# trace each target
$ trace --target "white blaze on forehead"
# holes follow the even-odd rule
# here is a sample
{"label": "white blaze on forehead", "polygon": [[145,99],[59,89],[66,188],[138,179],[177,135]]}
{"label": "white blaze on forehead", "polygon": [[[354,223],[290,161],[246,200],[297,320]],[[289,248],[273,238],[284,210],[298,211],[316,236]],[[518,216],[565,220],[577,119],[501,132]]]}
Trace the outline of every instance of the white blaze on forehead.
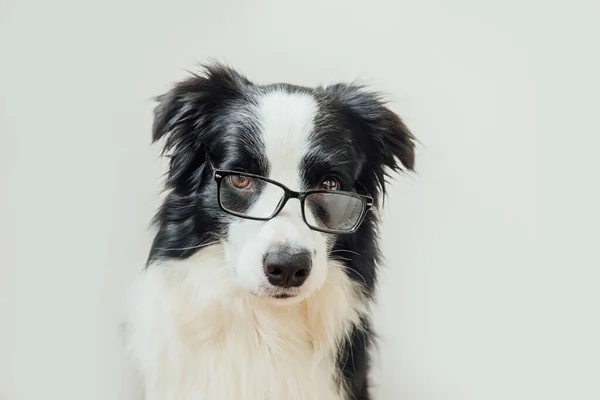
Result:
{"label": "white blaze on forehead", "polygon": [[281,90],[276,90],[262,96],[259,102],[257,114],[266,151],[266,156],[270,165],[270,178],[282,183],[295,191],[302,189],[301,175],[299,169],[302,158],[307,150],[309,137],[314,127],[314,120],[318,107],[314,98],[308,94],[302,93],[291,93]]}
{"label": "white blaze on forehead", "polygon": [[[260,222],[239,218],[233,220],[229,226],[224,249],[228,262],[235,270],[236,284],[253,293],[264,294],[271,286],[264,272],[264,257],[270,251],[275,251],[281,245],[304,249],[312,255],[312,268],[307,280],[299,289],[298,301],[313,293],[321,287],[327,279],[329,267],[327,257],[328,242],[324,234],[310,229],[302,218],[302,209],[297,199],[291,199],[275,218]],[[302,179],[301,163],[303,158],[310,149],[309,141],[314,128],[314,120],[318,111],[317,101],[309,94],[287,92],[283,88],[258,95],[252,110],[261,140],[264,145],[263,156],[269,164],[269,178],[297,191],[304,189]],[[252,204],[246,213],[250,216],[260,218],[269,218],[280,205],[285,192],[276,185],[261,185],[256,192],[252,194]],[[315,216],[309,211],[305,217],[309,222],[314,224]]]}

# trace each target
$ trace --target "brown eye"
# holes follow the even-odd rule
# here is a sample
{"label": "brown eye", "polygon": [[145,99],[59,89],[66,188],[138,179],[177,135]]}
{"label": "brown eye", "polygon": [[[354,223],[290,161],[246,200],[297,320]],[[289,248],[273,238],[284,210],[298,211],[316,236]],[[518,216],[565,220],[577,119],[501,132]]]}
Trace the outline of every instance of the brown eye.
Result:
{"label": "brown eye", "polygon": [[324,179],[321,183],[319,188],[325,190],[333,190],[331,191],[339,190],[341,185],[337,179],[329,177],[329,178]]}
{"label": "brown eye", "polygon": [[238,189],[243,189],[247,188],[250,184],[252,179],[246,176],[235,175],[231,175],[230,177],[229,175],[229,181],[233,187],[237,188]]}

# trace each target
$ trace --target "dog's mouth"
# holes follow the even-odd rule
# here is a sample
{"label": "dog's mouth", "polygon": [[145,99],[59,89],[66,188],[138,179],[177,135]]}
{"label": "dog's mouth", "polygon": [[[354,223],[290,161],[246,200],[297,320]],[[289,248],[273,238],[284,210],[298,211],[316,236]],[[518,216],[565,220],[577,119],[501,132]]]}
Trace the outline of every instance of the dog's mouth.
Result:
{"label": "dog's mouth", "polygon": [[282,287],[278,287],[270,285],[264,285],[257,291],[251,293],[256,296],[265,300],[270,300],[277,304],[291,304],[300,299],[306,297],[300,287],[290,287],[286,288]]}
{"label": "dog's mouth", "polygon": [[285,290],[270,290],[266,291],[265,295],[272,298],[277,299],[288,299],[293,298],[298,296],[299,294],[297,290],[292,290],[289,289]]}
{"label": "dog's mouth", "polygon": [[274,294],[270,296],[277,299],[285,299],[290,298],[295,296],[289,293],[276,293],[278,294]]}

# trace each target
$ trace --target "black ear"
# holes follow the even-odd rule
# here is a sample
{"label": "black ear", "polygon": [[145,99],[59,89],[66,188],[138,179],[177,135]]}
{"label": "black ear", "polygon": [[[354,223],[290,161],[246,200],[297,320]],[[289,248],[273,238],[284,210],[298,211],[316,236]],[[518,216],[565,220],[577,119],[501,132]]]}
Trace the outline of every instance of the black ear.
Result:
{"label": "black ear", "polygon": [[407,170],[414,171],[415,156],[414,151],[415,146],[414,142],[415,138],[411,132],[398,115],[385,107],[382,107],[379,124],[380,130],[378,137],[380,141],[380,150],[385,154],[387,166],[394,170],[400,170],[401,168],[396,161],[398,159]]}
{"label": "black ear", "polygon": [[220,64],[206,66],[202,74],[194,74],[189,78],[178,83],[168,92],[156,98],[158,104],[154,111],[154,119],[152,131],[152,142],[165,139],[163,154],[169,153],[171,158],[168,184],[173,187],[182,179],[190,176],[190,168],[196,168],[205,162],[205,150],[214,136],[218,134],[217,118],[219,113],[227,102],[236,96],[240,95],[245,87],[251,84],[247,79],[232,69]]}
{"label": "black ear", "polygon": [[394,171],[402,170],[402,166],[408,170],[414,170],[415,155],[414,150],[414,137],[399,116],[386,107],[381,95],[377,93],[369,91],[365,87],[357,85],[337,84],[324,89],[331,97],[338,106],[351,116],[351,120],[362,127],[373,140],[374,147],[384,165]]}
{"label": "black ear", "polygon": [[202,74],[194,74],[189,78],[178,83],[168,92],[156,98],[159,103],[154,111],[154,121],[152,131],[153,141],[157,141],[166,135],[170,134],[167,144],[167,149],[175,145],[187,135],[203,129],[210,121],[215,112],[229,99],[240,94],[244,87],[251,85],[250,81],[234,70],[221,64],[206,65]]}

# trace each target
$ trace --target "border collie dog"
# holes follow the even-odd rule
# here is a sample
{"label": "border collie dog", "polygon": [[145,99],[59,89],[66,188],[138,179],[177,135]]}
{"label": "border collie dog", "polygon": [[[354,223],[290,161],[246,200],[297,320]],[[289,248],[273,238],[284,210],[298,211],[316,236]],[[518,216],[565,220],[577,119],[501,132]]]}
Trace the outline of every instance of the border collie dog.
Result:
{"label": "border collie dog", "polygon": [[337,84],[324,88],[310,88],[284,84],[257,85],[225,65],[215,64],[177,84],[158,99],[152,133],[154,141],[161,141],[170,163],[166,181],[166,197],[155,218],[157,229],[147,266],[133,287],[127,326],[129,352],[142,378],[146,400],[242,400],[369,400],[369,353],[374,341],[369,314],[380,256],[377,241],[378,210],[385,194],[386,179],[391,172],[414,169],[414,138],[399,117],[387,108],[379,95],[355,84]]}

